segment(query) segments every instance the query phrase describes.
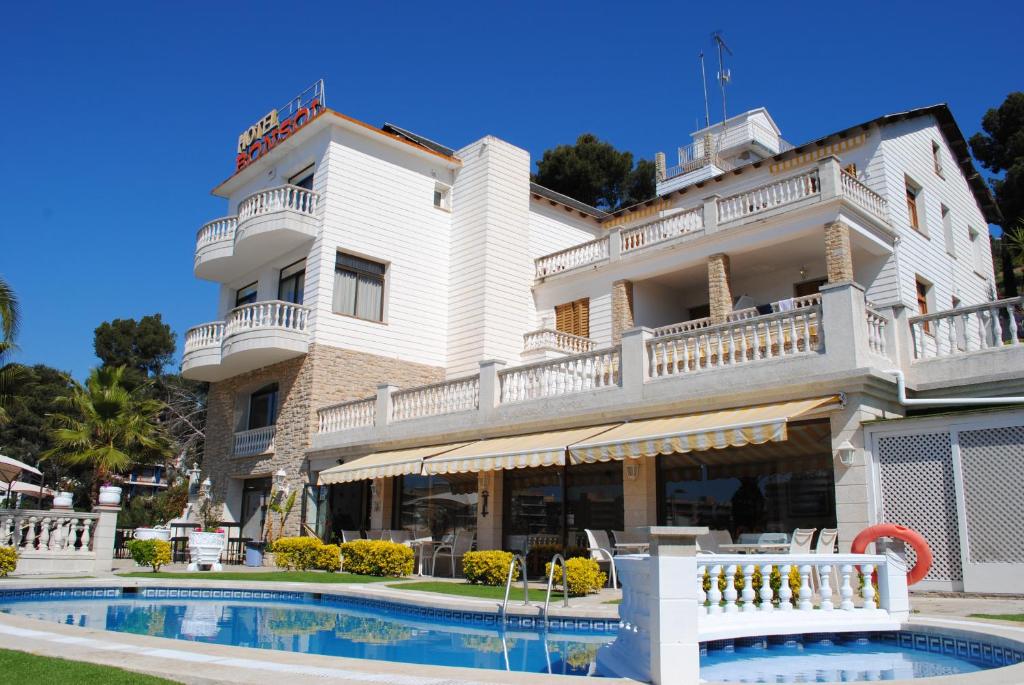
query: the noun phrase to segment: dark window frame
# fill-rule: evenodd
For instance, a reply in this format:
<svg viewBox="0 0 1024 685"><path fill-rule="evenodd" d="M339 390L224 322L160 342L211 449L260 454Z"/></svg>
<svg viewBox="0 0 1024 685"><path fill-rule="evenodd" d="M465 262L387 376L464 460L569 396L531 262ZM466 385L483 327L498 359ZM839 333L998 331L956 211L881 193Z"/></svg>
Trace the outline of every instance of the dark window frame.
<svg viewBox="0 0 1024 685"><path fill-rule="evenodd" d="M251 304L258 301L258 281L257 281L238 288L235 292L235 308L248 304ZM253 288L251 295L243 299L240 295L240 293L249 288Z"/></svg>
<svg viewBox="0 0 1024 685"><path fill-rule="evenodd" d="M276 419L278 418L279 390L279 384L275 382L266 385L249 394L246 421L247 430L252 430L276 425ZM253 426L254 404L266 397L269 402L267 409L267 422L261 425Z"/></svg>
<svg viewBox="0 0 1024 685"><path fill-rule="evenodd" d="M304 290L306 269L305 268L305 259L301 259L279 270L278 287L278 300L290 302L294 304L302 305L304 298ZM299 297L294 300L285 298L282 293L282 287L289 281L296 281L297 284L301 282L301 287L296 287L296 292L300 293ZM281 274L283 274L289 269L301 263L303 268L288 276L282 278Z"/></svg>
<svg viewBox="0 0 1024 685"><path fill-rule="evenodd" d="M354 295L352 301L352 313L334 310L334 313L377 323L384 323L385 302L387 290L387 278L389 269L388 264L338 250L336 258L335 272L344 271L352 274L356 277ZM369 318L357 315L359 301L360 277L370 280L379 281L381 289L381 294L378 318ZM341 264L342 257L380 267L380 271L370 270L349 264Z"/></svg>

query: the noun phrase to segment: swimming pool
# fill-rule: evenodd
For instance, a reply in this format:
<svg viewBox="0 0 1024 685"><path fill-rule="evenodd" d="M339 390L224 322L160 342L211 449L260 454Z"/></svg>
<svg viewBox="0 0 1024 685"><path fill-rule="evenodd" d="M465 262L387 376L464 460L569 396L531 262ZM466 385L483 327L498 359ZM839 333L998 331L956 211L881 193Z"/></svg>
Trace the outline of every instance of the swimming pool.
<svg viewBox="0 0 1024 685"><path fill-rule="evenodd" d="M277 591L144 587L140 588L91 588L0 591L0 612L62 624L197 642L396 662L570 675L600 675L596 666L598 650L614 641L617 623L595 619L562 619L545 631L534 618L510 616L509 625L501 629L494 613L433 608L382 600L327 594ZM906 631L857 634L825 634L714 641L701 645L701 678L717 682L813 682L909 679L969 673L1024 661L1024 653L996 639L973 633L942 635Z"/></svg>

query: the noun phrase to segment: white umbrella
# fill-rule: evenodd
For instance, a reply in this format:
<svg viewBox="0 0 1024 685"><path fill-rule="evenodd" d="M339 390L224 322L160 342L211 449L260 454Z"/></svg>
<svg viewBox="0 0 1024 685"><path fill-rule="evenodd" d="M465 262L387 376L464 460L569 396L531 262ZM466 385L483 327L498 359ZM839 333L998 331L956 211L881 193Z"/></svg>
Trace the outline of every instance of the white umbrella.
<svg viewBox="0 0 1024 685"><path fill-rule="evenodd" d="M21 461L2 455L0 455L0 482L6 483L10 483L17 479L23 471L42 477L42 473L37 469Z"/></svg>
<svg viewBox="0 0 1024 685"><path fill-rule="evenodd" d="M50 498L54 496L54 491L41 485L32 484L19 481L15 481L9 484L9 491L13 494L21 494L32 497L39 498Z"/></svg>

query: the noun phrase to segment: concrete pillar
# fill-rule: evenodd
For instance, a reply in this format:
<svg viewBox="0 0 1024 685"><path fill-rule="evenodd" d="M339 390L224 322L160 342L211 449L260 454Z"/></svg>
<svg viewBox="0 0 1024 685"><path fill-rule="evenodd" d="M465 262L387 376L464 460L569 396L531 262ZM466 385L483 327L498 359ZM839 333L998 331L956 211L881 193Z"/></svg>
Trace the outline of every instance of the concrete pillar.
<svg viewBox="0 0 1024 685"><path fill-rule="evenodd" d="M498 373L505 365L505 361L495 360L485 360L480 362L479 399L479 406L480 416L491 416L500 404L500 379Z"/></svg>
<svg viewBox="0 0 1024 685"><path fill-rule="evenodd" d="M702 212L705 234L709 234L717 232L718 228L718 207L717 203L721 199L720 195L715 194L703 199Z"/></svg>
<svg viewBox="0 0 1024 685"><path fill-rule="evenodd" d="M849 226L840 221L836 221L825 226L826 271L829 283L837 283L852 282L854 278Z"/></svg>
<svg viewBox="0 0 1024 685"><path fill-rule="evenodd" d="M377 390L374 425L377 427L382 427L386 426L390 423L392 406L391 395L400 388L387 383L378 385Z"/></svg>
<svg viewBox="0 0 1024 685"><path fill-rule="evenodd" d="M638 399L642 397L644 384L650 379L650 368L647 345L653 334L653 329L641 328L632 328L622 333L621 340L622 349L621 354L620 370L622 386L627 395Z"/></svg>
<svg viewBox="0 0 1024 685"><path fill-rule="evenodd" d="M634 328L635 324L633 309L633 283L628 280L619 280L612 283L612 344L616 345L621 342L622 334L627 330Z"/></svg>
<svg viewBox="0 0 1024 685"><path fill-rule="evenodd" d="M627 459L623 461L623 483L624 529L628 531L633 528L657 526L657 498L656 459L644 457L637 459Z"/></svg>
<svg viewBox="0 0 1024 685"><path fill-rule="evenodd" d="M830 364L837 369L854 369L869 365L869 354L864 292L862 287L852 282L836 284L825 284L820 289L822 300L822 332L824 339L825 352L830 360Z"/></svg>
<svg viewBox="0 0 1024 685"><path fill-rule="evenodd" d="M650 527L650 548L652 597L650 602L651 640L650 677L654 685L673 683L698 683L700 672L698 622L697 618L698 602L696 583L696 537L709 533L707 527Z"/></svg>
<svg viewBox="0 0 1024 685"><path fill-rule="evenodd" d="M731 291L730 260L728 254L718 253L708 257L708 283L710 315L712 324L724 323L733 308L733 299Z"/></svg>
<svg viewBox="0 0 1024 685"><path fill-rule="evenodd" d="M392 515L394 482L393 478L378 478L373 480L371 491L371 501L370 524L371 529L387 529L392 527Z"/></svg>
<svg viewBox="0 0 1024 685"><path fill-rule="evenodd" d="M108 574L113 570L114 546L117 517L121 507L115 506L98 505L93 507L93 512L99 515L92 537L92 544L95 557L94 568L97 574Z"/></svg>
<svg viewBox="0 0 1024 685"><path fill-rule="evenodd" d="M477 535L477 550L502 549L503 497L503 471L479 472L478 479ZM484 512L485 492L487 493L486 502L487 508Z"/></svg>

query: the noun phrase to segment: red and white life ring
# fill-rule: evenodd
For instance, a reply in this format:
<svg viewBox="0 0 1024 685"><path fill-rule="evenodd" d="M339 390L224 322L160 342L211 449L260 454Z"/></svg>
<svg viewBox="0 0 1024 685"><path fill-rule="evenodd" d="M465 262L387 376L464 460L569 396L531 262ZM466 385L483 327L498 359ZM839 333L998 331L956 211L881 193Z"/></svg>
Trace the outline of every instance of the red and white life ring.
<svg viewBox="0 0 1024 685"><path fill-rule="evenodd" d="M933 564L933 557L930 547L925 539L920 533L904 526L888 523L873 525L863 530L856 536L851 545L851 552L855 554L862 554L869 544L882 537L888 537L901 540L909 544L914 548L917 559L916 564L907 573L907 585L912 585L923 579Z"/></svg>

